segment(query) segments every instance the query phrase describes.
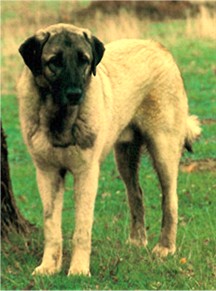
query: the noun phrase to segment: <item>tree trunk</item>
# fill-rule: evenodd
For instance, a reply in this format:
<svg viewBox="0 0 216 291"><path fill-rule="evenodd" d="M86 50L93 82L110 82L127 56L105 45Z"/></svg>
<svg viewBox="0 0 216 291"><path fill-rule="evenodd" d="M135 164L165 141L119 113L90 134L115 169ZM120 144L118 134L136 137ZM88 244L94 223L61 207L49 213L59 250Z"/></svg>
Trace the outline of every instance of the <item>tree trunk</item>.
<svg viewBox="0 0 216 291"><path fill-rule="evenodd" d="M6 137L2 127L2 122L1 125L1 232L2 238L5 238L13 231L24 234L29 233L32 226L21 214L18 209L16 205L13 193L10 175L8 159L8 153L7 148Z"/></svg>

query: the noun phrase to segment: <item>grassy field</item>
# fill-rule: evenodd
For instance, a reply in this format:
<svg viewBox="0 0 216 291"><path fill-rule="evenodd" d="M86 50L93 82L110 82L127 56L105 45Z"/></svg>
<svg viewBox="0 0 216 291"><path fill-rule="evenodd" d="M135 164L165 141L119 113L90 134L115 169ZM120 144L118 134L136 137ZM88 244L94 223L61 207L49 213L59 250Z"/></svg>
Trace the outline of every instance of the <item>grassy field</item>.
<svg viewBox="0 0 216 291"><path fill-rule="evenodd" d="M156 243L159 235L161 214L160 206L161 192L157 179L148 157L143 157L140 176L145 194L144 200L146 207L149 246L145 249L133 247L126 244L129 232L129 211L123 185L116 170L112 153L108 157L102 166L96 206L92 242L91 269L91 277L67 277L66 273L70 262L71 238L74 225L73 180L68 175L63 212L64 253L63 269L60 274L50 277L32 277L31 273L36 265L40 263L43 249L42 208L36 185L34 168L22 140L18 118L18 113L15 89L15 82L23 64L16 50L21 41L43 22L43 15L49 12L49 22L58 20L57 9L64 9L58 3L40 6L41 13L35 16L36 6L41 4L30 4L28 14L32 12L32 24L23 29L22 24L26 25L26 20L21 18L24 4L21 8L15 1L13 11L5 1L2 12L3 35L2 76L2 115L3 125L8 137L9 158L13 187L18 207L26 218L37 226L38 230L33 233L28 238L13 234L10 238L10 243L2 241L2 255L1 290L88 290L136 290L140 289L157 290L212 290L216 288L216 172L209 169L202 171L194 171L187 167L185 172L180 171L178 188L179 198L179 222L176 254L163 260L156 259L150 252ZM171 50L182 72L189 100L191 114L197 114L202 122L202 137L194 146L194 155L185 153L181 162L199 161L205 159L216 159L216 121L215 117L216 107L216 87L215 82L216 66L215 43L211 38L198 36L194 32L188 36L188 21L178 21L159 23L144 22L145 26L140 22L128 17L130 25L126 24L125 17L120 20L125 25L124 31L119 32L118 28L119 24L117 18L113 23L108 18L107 23L112 24L112 39L129 33L129 38L133 35L131 27L137 37L158 39ZM97 19L92 29L102 37L104 31L105 38L110 37Z"/></svg>

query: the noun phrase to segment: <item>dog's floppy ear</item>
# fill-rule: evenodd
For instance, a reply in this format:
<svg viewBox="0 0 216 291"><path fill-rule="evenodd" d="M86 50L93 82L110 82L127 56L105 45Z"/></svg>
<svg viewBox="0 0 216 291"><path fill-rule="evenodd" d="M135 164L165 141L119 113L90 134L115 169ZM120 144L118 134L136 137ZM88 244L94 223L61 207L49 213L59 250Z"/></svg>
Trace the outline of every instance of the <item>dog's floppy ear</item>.
<svg viewBox="0 0 216 291"><path fill-rule="evenodd" d="M92 72L95 77L96 73L96 66L98 65L102 58L105 50L104 44L97 38L94 36L92 36L91 41L93 56L92 68Z"/></svg>
<svg viewBox="0 0 216 291"><path fill-rule="evenodd" d="M41 74L41 58L43 46L44 46L50 35L48 32L43 32L39 34L29 38L20 46L19 51L25 63L29 68L32 72L34 76L37 76Z"/></svg>

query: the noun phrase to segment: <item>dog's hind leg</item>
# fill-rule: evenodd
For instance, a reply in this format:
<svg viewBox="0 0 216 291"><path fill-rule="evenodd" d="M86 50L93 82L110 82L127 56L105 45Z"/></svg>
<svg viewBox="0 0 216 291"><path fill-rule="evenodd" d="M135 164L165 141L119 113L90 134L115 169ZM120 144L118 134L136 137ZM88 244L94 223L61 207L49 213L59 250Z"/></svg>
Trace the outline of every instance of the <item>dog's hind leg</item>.
<svg viewBox="0 0 216 291"><path fill-rule="evenodd" d="M140 188L138 174L140 157L141 153L141 140L139 135L134 135L133 141L129 142L120 142L115 145L115 156L119 172L126 186L131 215L131 229L129 241L131 243L140 246L147 246L147 240L145 228L144 223L144 210L141 186Z"/></svg>
<svg viewBox="0 0 216 291"><path fill-rule="evenodd" d="M159 178L162 190L162 209L163 213L162 222L162 228L159 242L152 251L159 256L163 257L174 253L176 249L176 234L177 230L178 210L177 183L178 169L179 161L181 154L181 144L178 138L173 135L164 133L155 133L153 138L150 141L148 148L153 160L155 168Z"/></svg>
<svg viewBox="0 0 216 291"><path fill-rule="evenodd" d="M45 240L44 251L43 257L41 265L34 270L33 275L50 275L60 271L62 262L62 241L61 220L62 206L63 202L64 182L64 176L65 172L60 172L55 170L49 171L44 171L37 169L37 178L38 186L43 206L44 220L44 236Z"/></svg>

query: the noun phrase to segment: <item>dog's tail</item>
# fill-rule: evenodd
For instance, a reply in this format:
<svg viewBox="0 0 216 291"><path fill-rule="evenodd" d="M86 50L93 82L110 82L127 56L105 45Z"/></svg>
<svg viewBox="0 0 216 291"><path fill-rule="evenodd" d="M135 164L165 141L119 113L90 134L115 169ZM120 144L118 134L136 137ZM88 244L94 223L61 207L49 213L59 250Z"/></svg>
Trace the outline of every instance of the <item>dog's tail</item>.
<svg viewBox="0 0 216 291"><path fill-rule="evenodd" d="M187 122L187 128L185 142L185 147L189 152L193 152L192 145L195 140L198 139L201 134L201 131L200 122L197 116L193 115L189 116L188 115Z"/></svg>

